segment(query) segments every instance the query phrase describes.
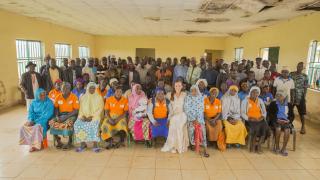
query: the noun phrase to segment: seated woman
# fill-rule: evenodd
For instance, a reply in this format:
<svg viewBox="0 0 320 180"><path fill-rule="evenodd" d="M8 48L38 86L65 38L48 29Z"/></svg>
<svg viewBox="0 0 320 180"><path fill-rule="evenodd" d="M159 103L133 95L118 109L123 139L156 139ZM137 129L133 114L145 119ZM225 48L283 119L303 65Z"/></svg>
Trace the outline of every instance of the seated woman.
<svg viewBox="0 0 320 180"><path fill-rule="evenodd" d="M261 93L259 97L262 99L265 104L266 108L269 106L273 99L273 96L271 92L270 91L270 86L268 85L263 85L261 89L262 89Z"/></svg>
<svg viewBox="0 0 320 180"><path fill-rule="evenodd" d="M28 145L30 146L30 150L28 151L32 152L40 150L47 147L47 136L48 122L52 117L54 113L54 106L51 100L46 96L46 92L42 89L40 88L36 90L35 96L35 100L32 101L29 109L28 116L28 121L21 127L20 132L20 145Z"/></svg>
<svg viewBox="0 0 320 180"><path fill-rule="evenodd" d="M61 94L61 87L62 81L59 79L57 79L54 84L54 89L53 89L49 92L48 97L53 103L55 102L55 98L59 95Z"/></svg>
<svg viewBox="0 0 320 180"><path fill-rule="evenodd" d="M109 89L108 85L107 84L107 80L105 79L100 79L99 82L99 84L97 88L96 89L97 93L103 98L105 97Z"/></svg>
<svg viewBox="0 0 320 180"><path fill-rule="evenodd" d="M233 85L232 85L226 93L222 98L222 117L223 123L225 127L226 139L227 146L230 147L233 143L238 149L241 145L245 145L245 139L247 135L247 131L245 126L241 119L240 108L240 100L237 93L238 91L238 87Z"/></svg>
<svg viewBox="0 0 320 180"><path fill-rule="evenodd" d="M75 123L74 125L75 141L77 143L81 143L80 147L76 149L77 152L81 152L85 150L87 146L86 142L93 142L93 151L96 152L100 152L100 150L97 143L100 141L99 130L100 120L101 120L104 104L103 99L100 94L99 95L96 91L96 87L95 83L91 82L87 85L87 89L86 92L80 99L80 106L78 118Z"/></svg>
<svg viewBox="0 0 320 180"><path fill-rule="evenodd" d="M56 148L59 149L63 148L64 150L68 149L72 146L73 126L74 123L77 117L79 108L79 102L77 96L72 93L71 92L71 87L70 83L66 82L63 82L62 87L62 94L59 95L55 100L54 107L55 105L55 118L49 121L50 129L50 133L54 135L54 137L57 142ZM69 136L69 139L68 144L64 145L61 141L61 139L58 135Z"/></svg>
<svg viewBox="0 0 320 180"><path fill-rule="evenodd" d="M112 96L106 99L105 106L104 105L105 113L105 117L101 126L101 136L102 140L107 141L109 141L109 143L106 148L106 149L110 149L114 147L119 148L124 142L124 140L128 132L127 124L128 108L128 100L124 97L122 95L122 90L120 86L116 86L115 89L115 94ZM113 144L113 137L119 133L120 135L120 140L117 144Z"/></svg>
<svg viewBox="0 0 320 180"><path fill-rule="evenodd" d="M246 98L249 94L249 86L247 81L246 80L242 80L239 84L241 85L239 85L240 87L240 91L238 93L238 97L240 98L240 102L241 101Z"/></svg>
<svg viewBox="0 0 320 180"><path fill-rule="evenodd" d="M219 93L219 92L218 88L214 88L214 87L209 90L210 96L206 98L205 97L204 104L205 107L204 112L206 122L206 126L208 141L216 141L218 140L218 136L219 134L222 130L221 111L222 111L221 102L217 97L217 96Z"/></svg>
<svg viewBox="0 0 320 180"><path fill-rule="evenodd" d="M106 99L114 95L115 93L115 87L119 86L118 85L118 80L116 78L112 78L112 80L111 78L109 82L110 86L110 87L107 92L104 98L105 99Z"/></svg>
<svg viewBox="0 0 320 180"><path fill-rule="evenodd" d="M286 91L282 90L278 90L276 93L276 100L271 102L269 108L268 115L272 125L275 129L275 149L272 150L277 154L281 153L280 154L284 156L288 156L288 152L286 151L286 147L289 140L290 134L290 130L292 127L292 125L288 118L288 103ZM283 144L283 145L280 151L280 141L281 131L284 131Z"/></svg>
<svg viewBox="0 0 320 180"><path fill-rule="evenodd" d="M208 97L210 95L208 90L207 89L208 84L206 79L199 79L196 83L196 84L200 91L203 96Z"/></svg>
<svg viewBox="0 0 320 180"><path fill-rule="evenodd" d="M169 123L169 129L167 138L166 142L161 150L162 152L181 153L185 152L188 150L189 142L187 126L187 117L184 111L183 104L184 106L184 102L186 95L186 93L182 91L183 89L183 82L181 79L177 79L174 84L174 88L172 93L167 94L167 98L170 99L169 114L168 119Z"/></svg>
<svg viewBox="0 0 320 180"><path fill-rule="evenodd" d="M147 106L148 100L145 94L142 90L142 88L140 84L135 84L132 89L132 93L129 97L128 101L129 103L129 118L128 127L132 136L134 140L139 141L143 140L146 141L146 145L151 148L151 144L150 140L151 138L150 127L150 122L147 116Z"/></svg>
<svg viewBox="0 0 320 180"><path fill-rule="evenodd" d="M167 138L168 134L168 129L167 125L168 121L169 107L170 102L165 96L165 90L158 87L155 91L155 97L151 99L151 100L148 104L148 117L151 123L151 135L154 142L156 138L161 137Z"/></svg>
<svg viewBox="0 0 320 180"><path fill-rule="evenodd" d="M193 85L190 89L190 93L187 96L184 103L184 107L187 117L187 125L188 129L189 139L191 145L191 149L194 150L194 149L198 152L200 148L201 143L204 148L204 154L203 152L204 157L209 157L209 155L207 152L207 148L206 131L204 117L204 97L200 92L197 85Z"/></svg>
<svg viewBox="0 0 320 180"><path fill-rule="evenodd" d="M80 95L81 97L84 93L85 95L86 90L85 92L83 81L81 78L78 78L75 82L75 87L72 91L73 94L77 96L78 99L80 99Z"/></svg>
<svg viewBox="0 0 320 180"><path fill-rule="evenodd" d="M260 88L256 86L254 86L250 89L249 96L244 99L241 104L241 115L244 120L248 122L248 125L250 130L251 142L249 142L250 146L250 152L256 151L258 153L262 153L261 145L265 139L266 133L268 126L266 122L266 115L267 115L265 106L263 100L259 98L260 92Z"/></svg>

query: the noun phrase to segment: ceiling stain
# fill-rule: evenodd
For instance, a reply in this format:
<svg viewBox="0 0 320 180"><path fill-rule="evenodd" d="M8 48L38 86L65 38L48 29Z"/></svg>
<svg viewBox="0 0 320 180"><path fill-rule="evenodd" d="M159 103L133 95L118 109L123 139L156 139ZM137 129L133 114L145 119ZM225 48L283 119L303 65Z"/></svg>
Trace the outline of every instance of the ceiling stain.
<svg viewBox="0 0 320 180"><path fill-rule="evenodd" d="M320 11L320 1L314 1L314 2L306 4L303 5L298 8L298 11L305 11L309 10L314 11Z"/></svg>
<svg viewBox="0 0 320 180"><path fill-rule="evenodd" d="M228 35L236 37L240 37L244 34L242 33L228 33Z"/></svg>
<svg viewBox="0 0 320 180"><path fill-rule="evenodd" d="M219 3L220 2L209 0L205 0L201 5L199 9L199 12L206 14L222 14L227 10L232 7L233 3L229 4L223 3L223 1Z"/></svg>
<svg viewBox="0 0 320 180"><path fill-rule="evenodd" d="M267 5L265 6L258 11L261 12L262 12L275 7L276 6L269 5Z"/></svg>
<svg viewBox="0 0 320 180"><path fill-rule="evenodd" d="M261 24L268 23L280 20L278 19L264 19L266 20L257 21L254 23Z"/></svg>
<svg viewBox="0 0 320 180"><path fill-rule="evenodd" d="M212 33L210 31L206 31L196 30L185 30L183 31L176 31L178 32L190 35L191 34L197 34L208 33Z"/></svg>
<svg viewBox="0 0 320 180"><path fill-rule="evenodd" d="M158 17L148 16L150 17L144 17L145 20L150 20L151 21L158 22L164 20L171 20L169 18L165 19Z"/></svg>
<svg viewBox="0 0 320 180"><path fill-rule="evenodd" d="M201 24L204 23L202 24L213 22L226 22L231 20L227 18L196 18L191 20L187 20L185 21L190 21Z"/></svg>

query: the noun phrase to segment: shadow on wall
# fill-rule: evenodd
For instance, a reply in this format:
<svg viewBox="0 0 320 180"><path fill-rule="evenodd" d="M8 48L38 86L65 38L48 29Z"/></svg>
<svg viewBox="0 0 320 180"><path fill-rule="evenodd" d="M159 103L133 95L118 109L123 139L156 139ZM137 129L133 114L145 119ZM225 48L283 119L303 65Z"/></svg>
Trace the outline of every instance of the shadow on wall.
<svg viewBox="0 0 320 180"><path fill-rule="evenodd" d="M6 89L4 84L3 81L0 81L0 108L4 106L6 102Z"/></svg>
<svg viewBox="0 0 320 180"><path fill-rule="evenodd" d="M320 124L320 117L319 100L319 94L320 92L313 90L308 89L306 100L307 110L307 114L306 119L314 123ZM299 120L299 116L296 116L296 120Z"/></svg>

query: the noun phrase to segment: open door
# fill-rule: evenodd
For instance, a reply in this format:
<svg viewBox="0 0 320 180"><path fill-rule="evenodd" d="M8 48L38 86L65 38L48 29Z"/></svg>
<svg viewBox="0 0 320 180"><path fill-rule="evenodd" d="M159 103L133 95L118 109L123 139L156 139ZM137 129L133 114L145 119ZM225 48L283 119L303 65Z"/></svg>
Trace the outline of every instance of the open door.
<svg viewBox="0 0 320 180"><path fill-rule="evenodd" d="M272 63L278 64L279 57L279 53L280 47L269 47L268 60Z"/></svg>
<svg viewBox="0 0 320 180"><path fill-rule="evenodd" d="M221 50L214 50L206 49L205 52L207 55L207 59L212 61L213 60L219 59L223 57L223 52L225 51Z"/></svg>
<svg viewBox="0 0 320 180"><path fill-rule="evenodd" d="M155 58L155 49L153 48L136 48L136 57L142 58L146 57L150 57Z"/></svg>

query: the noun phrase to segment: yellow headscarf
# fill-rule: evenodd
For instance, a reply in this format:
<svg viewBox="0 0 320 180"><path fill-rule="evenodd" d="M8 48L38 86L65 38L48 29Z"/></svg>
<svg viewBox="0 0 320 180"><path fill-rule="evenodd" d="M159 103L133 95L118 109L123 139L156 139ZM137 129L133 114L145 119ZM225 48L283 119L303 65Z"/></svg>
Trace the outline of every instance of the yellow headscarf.
<svg viewBox="0 0 320 180"><path fill-rule="evenodd" d="M238 92L239 90L237 86L235 85L233 85L229 87L229 91L232 90L234 90Z"/></svg>
<svg viewBox="0 0 320 180"><path fill-rule="evenodd" d="M216 98L219 94L219 89L215 87L211 87L213 88L210 88L209 93L212 94L210 93L214 90L216 90L217 94L216 92Z"/></svg>
<svg viewBox="0 0 320 180"><path fill-rule="evenodd" d="M80 99L80 108L78 117L80 118L83 116L88 117L92 116L93 117L92 120L95 121L100 121L101 119L101 115L103 111L104 103L102 97L95 91L94 95L89 92L90 87L95 87L96 90L96 84L92 82L90 82L87 86L86 92Z"/></svg>

